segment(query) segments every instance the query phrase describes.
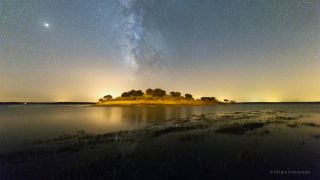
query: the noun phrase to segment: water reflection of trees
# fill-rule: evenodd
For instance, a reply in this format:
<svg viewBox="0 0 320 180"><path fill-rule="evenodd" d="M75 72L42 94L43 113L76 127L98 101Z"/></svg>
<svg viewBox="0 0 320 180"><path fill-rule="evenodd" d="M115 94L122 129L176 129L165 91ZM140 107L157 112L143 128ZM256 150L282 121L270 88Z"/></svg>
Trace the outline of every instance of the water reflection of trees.
<svg viewBox="0 0 320 180"><path fill-rule="evenodd" d="M149 122L158 122L174 118L182 118L191 117L194 111L192 107L169 106L136 106L132 107L112 107L104 109L104 118L109 121L111 122L126 123L134 125L138 125L143 124Z"/></svg>

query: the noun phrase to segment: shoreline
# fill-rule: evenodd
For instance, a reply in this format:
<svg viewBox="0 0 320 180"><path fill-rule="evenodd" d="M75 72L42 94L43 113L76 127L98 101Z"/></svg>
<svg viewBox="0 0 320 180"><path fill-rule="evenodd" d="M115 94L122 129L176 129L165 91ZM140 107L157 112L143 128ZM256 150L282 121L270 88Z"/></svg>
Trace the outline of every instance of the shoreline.
<svg viewBox="0 0 320 180"><path fill-rule="evenodd" d="M191 100L177 101L159 100L125 100L123 101L108 101L101 103L102 102L98 102L93 106L124 106L143 105L164 105L183 106L203 106L225 104L227 103L215 103L205 102L198 100Z"/></svg>
<svg viewBox="0 0 320 180"><path fill-rule="evenodd" d="M230 104L231 103L226 103L170 103L130 103L109 103L89 102L0 102L0 106L3 105L83 105L102 106L121 106L140 105L174 105L183 106L187 105L196 106L202 106L221 105ZM232 103L231 104L245 105L251 105L270 104L275 104L273 105L280 104L320 104L320 102L316 101L314 102L240 102Z"/></svg>

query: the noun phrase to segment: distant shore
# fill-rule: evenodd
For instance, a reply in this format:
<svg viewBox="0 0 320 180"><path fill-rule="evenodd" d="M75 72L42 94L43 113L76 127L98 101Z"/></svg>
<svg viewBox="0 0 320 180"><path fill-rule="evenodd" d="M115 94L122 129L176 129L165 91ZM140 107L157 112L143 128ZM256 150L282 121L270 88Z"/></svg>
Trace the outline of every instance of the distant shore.
<svg viewBox="0 0 320 180"><path fill-rule="evenodd" d="M132 105L192 105L196 106L203 105L213 105L220 104L233 103L236 101L225 99L222 101L220 101L214 97L202 97L199 99L195 99L192 94L186 93L183 96L181 92L172 91L168 94L165 90L159 88L153 89L150 88L144 91L140 90L132 90L122 93L120 97L113 98L112 95L107 95L100 99L96 104L100 106L125 105L123 106Z"/></svg>
<svg viewBox="0 0 320 180"><path fill-rule="evenodd" d="M214 105L219 104L221 103L216 103L206 102L199 100L164 100L161 99L157 100L116 100L101 102L97 102L96 105L101 106L115 106L113 105L121 106L140 105L192 105L196 106L207 105Z"/></svg>
<svg viewBox="0 0 320 180"><path fill-rule="evenodd" d="M106 103L94 102L0 102L0 105L84 105L88 104L89 105L106 106L111 105L109 106L116 105L114 106L119 105L119 106L124 105L207 105L226 104L224 103L205 103L199 100L197 101L199 102L178 102L158 101L149 101L145 100L141 101L131 101L127 100L129 101L110 101ZM316 102L237 102L232 104L242 104L246 105L259 104L320 104L320 102L314 101Z"/></svg>

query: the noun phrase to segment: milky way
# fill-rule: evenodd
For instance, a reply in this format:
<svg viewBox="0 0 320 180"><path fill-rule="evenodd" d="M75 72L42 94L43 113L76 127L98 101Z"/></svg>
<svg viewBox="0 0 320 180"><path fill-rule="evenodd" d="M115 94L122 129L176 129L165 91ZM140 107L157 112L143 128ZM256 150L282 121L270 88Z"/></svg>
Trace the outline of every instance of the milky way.
<svg viewBox="0 0 320 180"><path fill-rule="evenodd" d="M144 20L145 12L143 2L139 0L118 0L122 7L122 13L124 24L123 30L124 33L121 39L121 48L124 58L125 63L132 71L137 72L151 72L153 73L157 71L161 65L161 58L160 54L161 50L162 38L161 34L156 30L150 31L144 24Z"/></svg>

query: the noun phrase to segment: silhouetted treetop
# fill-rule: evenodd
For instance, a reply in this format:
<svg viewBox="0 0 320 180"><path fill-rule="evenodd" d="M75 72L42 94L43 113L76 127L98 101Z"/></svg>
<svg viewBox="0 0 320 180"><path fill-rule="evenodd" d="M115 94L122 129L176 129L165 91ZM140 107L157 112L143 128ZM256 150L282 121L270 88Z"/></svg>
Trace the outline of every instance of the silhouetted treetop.
<svg viewBox="0 0 320 180"><path fill-rule="evenodd" d="M172 91L171 93L170 91L170 95L174 97L180 97L181 95L181 93L180 92L176 92Z"/></svg>
<svg viewBox="0 0 320 180"><path fill-rule="evenodd" d="M130 97L130 94L127 92L123 92L121 95L121 97Z"/></svg>
<svg viewBox="0 0 320 180"><path fill-rule="evenodd" d="M218 102L218 100L214 97L201 97L202 102L203 101L212 102Z"/></svg>
<svg viewBox="0 0 320 180"><path fill-rule="evenodd" d="M122 93L121 97L134 97L143 96L144 92L143 94L142 90L130 90L132 91Z"/></svg>
<svg viewBox="0 0 320 180"><path fill-rule="evenodd" d="M190 94L185 94L185 98L189 99L193 99L193 96Z"/></svg>
<svg viewBox="0 0 320 180"><path fill-rule="evenodd" d="M153 95L154 91L153 89L149 88L146 90L146 94L149 95Z"/></svg>
<svg viewBox="0 0 320 180"><path fill-rule="evenodd" d="M112 99L112 95L107 95L102 98L105 100L111 100Z"/></svg>
<svg viewBox="0 0 320 180"><path fill-rule="evenodd" d="M154 91L153 96L158 97L162 97L166 95L166 91L159 88L156 88Z"/></svg>
<svg viewBox="0 0 320 180"><path fill-rule="evenodd" d="M150 88L146 90L146 94L149 95L153 96L154 97L162 97L166 95L166 91L159 88L154 89L154 90Z"/></svg>

